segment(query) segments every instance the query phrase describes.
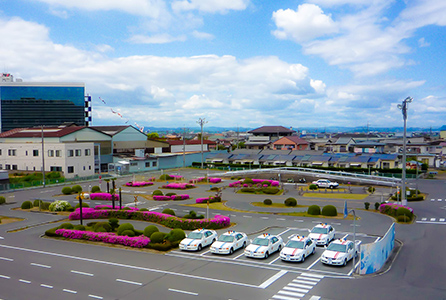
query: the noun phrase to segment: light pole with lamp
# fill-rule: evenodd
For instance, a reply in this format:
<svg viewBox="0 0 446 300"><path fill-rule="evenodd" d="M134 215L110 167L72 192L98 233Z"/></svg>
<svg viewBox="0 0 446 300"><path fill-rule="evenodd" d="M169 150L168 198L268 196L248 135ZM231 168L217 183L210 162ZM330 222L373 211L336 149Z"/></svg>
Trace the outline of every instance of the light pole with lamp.
<svg viewBox="0 0 446 300"><path fill-rule="evenodd" d="M402 171L402 176L401 197L401 204L403 205L407 205L406 194L406 127L407 115L408 103L412 103L413 99L412 97L408 97L402 101L402 104L398 104L398 106L397 106L402 112L404 124L403 139L403 155L402 162L403 160Z"/></svg>
<svg viewBox="0 0 446 300"><path fill-rule="evenodd" d="M206 118L198 118L200 119L196 122L201 126L201 169L203 169L203 165L204 161L203 156L203 128L204 124L205 124L208 122L204 119Z"/></svg>

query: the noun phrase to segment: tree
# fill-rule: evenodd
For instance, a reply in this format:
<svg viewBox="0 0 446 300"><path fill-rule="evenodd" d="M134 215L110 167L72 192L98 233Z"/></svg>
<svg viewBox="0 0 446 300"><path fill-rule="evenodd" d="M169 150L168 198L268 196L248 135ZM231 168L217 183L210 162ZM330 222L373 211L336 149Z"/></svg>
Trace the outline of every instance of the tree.
<svg viewBox="0 0 446 300"><path fill-rule="evenodd" d="M156 132L152 132L147 134L147 137L148 141L150 139L154 139L159 138L159 134Z"/></svg>

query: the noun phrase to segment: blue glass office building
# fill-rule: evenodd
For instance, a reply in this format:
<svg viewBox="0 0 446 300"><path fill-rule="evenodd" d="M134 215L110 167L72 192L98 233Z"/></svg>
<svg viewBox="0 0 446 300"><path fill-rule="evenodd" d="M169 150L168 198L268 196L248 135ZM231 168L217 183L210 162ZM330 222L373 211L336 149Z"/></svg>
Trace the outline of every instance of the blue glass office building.
<svg viewBox="0 0 446 300"><path fill-rule="evenodd" d="M37 83L11 82L0 82L1 126L1 131L4 132L16 128L25 128L44 125L47 126L57 126L67 122L72 122L82 126L88 126L91 120L91 96L85 96L85 86L81 83Z"/></svg>

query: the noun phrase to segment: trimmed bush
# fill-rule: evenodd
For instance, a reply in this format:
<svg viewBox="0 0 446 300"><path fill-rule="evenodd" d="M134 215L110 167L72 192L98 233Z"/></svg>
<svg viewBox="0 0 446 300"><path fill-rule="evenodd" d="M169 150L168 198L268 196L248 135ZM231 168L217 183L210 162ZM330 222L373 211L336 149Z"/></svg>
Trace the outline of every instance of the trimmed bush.
<svg viewBox="0 0 446 300"><path fill-rule="evenodd" d="M404 215L410 218L411 220L413 216L413 213L408 209L404 207L401 207L396 210L396 215L397 217L400 216Z"/></svg>
<svg viewBox="0 0 446 300"><path fill-rule="evenodd" d="M72 206L66 201L57 200L57 201L52 202L49 206L49 210L52 211L68 211L66 210Z"/></svg>
<svg viewBox="0 0 446 300"><path fill-rule="evenodd" d="M397 217L397 221L403 223L411 222L411 218L407 216L403 215L401 215Z"/></svg>
<svg viewBox="0 0 446 300"><path fill-rule="evenodd" d="M293 207L297 205L297 200L295 198L289 197L291 198L287 198L284 202L285 206Z"/></svg>
<svg viewBox="0 0 446 300"><path fill-rule="evenodd" d="M57 228L62 229L74 229L74 225L70 223L64 223L62 224Z"/></svg>
<svg viewBox="0 0 446 300"><path fill-rule="evenodd" d="M317 190L318 188L319 187L315 184L310 184L309 186L309 190Z"/></svg>
<svg viewBox="0 0 446 300"><path fill-rule="evenodd" d="M246 188L241 188L240 191L244 193L255 193L256 189L251 187L244 187Z"/></svg>
<svg viewBox="0 0 446 300"><path fill-rule="evenodd" d="M279 193L280 191L280 189L276 187L265 187L267 188L263 188L262 190L264 194L269 194L273 195Z"/></svg>
<svg viewBox="0 0 446 300"><path fill-rule="evenodd" d="M165 241L164 243L152 243L147 244L147 248L156 250L161 251L167 251L173 248L174 248L178 247L178 243L176 242L173 243L169 241Z"/></svg>
<svg viewBox="0 0 446 300"><path fill-rule="evenodd" d="M319 206L317 205L312 205L308 207L307 213L311 215L319 215L321 214L321 210Z"/></svg>
<svg viewBox="0 0 446 300"><path fill-rule="evenodd" d="M269 181L264 181L261 183L263 187L265 185L270 186L271 184L271 182Z"/></svg>
<svg viewBox="0 0 446 300"><path fill-rule="evenodd" d="M72 194L72 190L71 187L64 187L63 189L62 187L62 192L63 194L68 195Z"/></svg>
<svg viewBox="0 0 446 300"><path fill-rule="evenodd" d="M86 208L90 207L87 203L83 202L82 203L82 207L88 207ZM79 208L80 207L79 203L75 205L75 208Z"/></svg>
<svg viewBox="0 0 446 300"><path fill-rule="evenodd" d="M378 210L380 205L380 203L379 202L375 202L374 207L375 205L375 210Z"/></svg>
<svg viewBox="0 0 446 300"><path fill-rule="evenodd" d="M72 191L73 193L77 193L77 194L82 192L83 189L82 188L80 185L76 185L72 187Z"/></svg>
<svg viewBox="0 0 446 300"><path fill-rule="evenodd" d="M143 235L143 230L134 229L135 236L138 236Z"/></svg>
<svg viewBox="0 0 446 300"><path fill-rule="evenodd" d="M42 210L49 210L49 205L50 207L51 202L42 202L41 207Z"/></svg>
<svg viewBox="0 0 446 300"><path fill-rule="evenodd" d="M175 216L175 212L171 209L169 208L167 208L163 210L162 213L168 214L174 216Z"/></svg>
<svg viewBox="0 0 446 300"><path fill-rule="evenodd" d="M116 228L120 227L119 226L119 220L116 218L110 218L108 222L112 229L113 232Z"/></svg>
<svg viewBox="0 0 446 300"><path fill-rule="evenodd" d="M129 230L134 231L134 228L132 224L128 223L124 223L120 225L117 230L117 235L124 235L122 234L125 230Z"/></svg>
<svg viewBox="0 0 446 300"><path fill-rule="evenodd" d="M173 196L177 194L173 192L168 192L170 193L166 193L165 196Z"/></svg>
<svg viewBox="0 0 446 300"><path fill-rule="evenodd" d="M322 215L327 216L337 216L337 210L335 206L331 205L327 205L322 208Z"/></svg>
<svg viewBox="0 0 446 300"><path fill-rule="evenodd" d="M180 241L186 237L186 236L185 232L181 229L177 228L173 229L172 229L169 234L165 237L165 239L171 242L178 241Z"/></svg>
<svg viewBox="0 0 446 300"><path fill-rule="evenodd" d="M57 229L60 229L57 227L53 228L52 228L45 231L45 235L51 237L57 237L59 236L55 233Z"/></svg>
<svg viewBox="0 0 446 300"><path fill-rule="evenodd" d="M98 229L102 228L106 231L104 232L111 232L112 230L112 229L111 225L107 222L99 222L95 224L93 228L93 231L98 232L103 232Z"/></svg>
<svg viewBox="0 0 446 300"><path fill-rule="evenodd" d="M39 207L40 204L40 207L43 201L38 199L35 199L33 203L34 208L35 207Z"/></svg>
<svg viewBox="0 0 446 300"><path fill-rule="evenodd" d="M33 203L30 201L24 201L21 206L21 209L29 209L33 208Z"/></svg>
<svg viewBox="0 0 446 300"><path fill-rule="evenodd" d="M164 174L160 176L159 179L160 180L164 181L168 180L172 180L175 178L167 174Z"/></svg>
<svg viewBox="0 0 446 300"><path fill-rule="evenodd" d="M91 193L96 193L101 191L99 186L92 186L91 191Z"/></svg>
<svg viewBox="0 0 446 300"><path fill-rule="evenodd" d="M254 183L253 179L249 178L245 178L243 182L241 183L246 184L254 184Z"/></svg>
<svg viewBox="0 0 446 300"><path fill-rule="evenodd" d="M204 217L204 215L197 215L195 211L191 210L193 211L190 211L188 215L187 213L184 217L184 218L189 219L203 219Z"/></svg>
<svg viewBox="0 0 446 300"><path fill-rule="evenodd" d="M372 194L374 193L376 189L374 189L376 188L371 186L369 187L368 188L368 192Z"/></svg>
<svg viewBox="0 0 446 300"><path fill-rule="evenodd" d="M272 205L272 200L270 199L265 199L263 202L263 204L268 205Z"/></svg>
<svg viewBox="0 0 446 300"><path fill-rule="evenodd" d="M125 230L120 234L123 236L133 237L135 236L135 232L132 230Z"/></svg>
<svg viewBox="0 0 446 300"><path fill-rule="evenodd" d="M151 242L154 243L162 243L166 235L166 233L161 232L157 231L159 232L154 232L150 237Z"/></svg>
<svg viewBox="0 0 446 300"><path fill-rule="evenodd" d="M143 208L139 209L139 211L148 211L148 209L146 208Z"/></svg>
<svg viewBox="0 0 446 300"><path fill-rule="evenodd" d="M65 211L70 212L74 212L75 210L75 208L74 208L70 206L71 207L67 207L65 210Z"/></svg>
<svg viewBox="0 0 446 300"><path fill-rule="evenodd" d="M163 196L163 192L160 190L156 190L152 192L152 195L161 196Z"/></svg>
<svg viewBox="0 0 446 300"><path fill-rule="evenodd" d="M0 204L2 204L6 203L6 200L4 196L0 196Z"/></svg>
<svg viewBox="0 0 446 300"><path fill-rule="evenodd" d="M83 225L77 224L79 225L75 225L73 229L76 230L85 231L86 229L84 225Z"/></svg>
<svg viewBox="0 0 446 300"><path fill-rule="evenodd" d="M159 232L159 229L154 225L150 225L146 227L143 232L144 236L149 237L149 239L154 232Z"/></svg>
<svg viewBox="0 0 446 300"><path fill-rule="evenodd" d="M415 196L415 195L413 196L407 197L407 201L422 201L424 200L424 196L422 195Z"/></svg>
<svg viewBox="0 0 446 300"><path fill-rule="evenodd" d="M370 203L369 202L365 202L364 205L366 210L368 210L370 206Z"/></svg>

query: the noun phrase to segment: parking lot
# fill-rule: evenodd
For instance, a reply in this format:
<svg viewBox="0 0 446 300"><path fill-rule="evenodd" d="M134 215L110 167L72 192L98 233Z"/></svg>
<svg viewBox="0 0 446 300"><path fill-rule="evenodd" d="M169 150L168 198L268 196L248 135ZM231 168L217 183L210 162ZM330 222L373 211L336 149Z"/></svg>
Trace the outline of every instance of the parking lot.
<svg viewBox="0 0 446 300"><path fill-rule="evenodd" d="M318 246L314 255L307 257L304 262L288 262L282 261L279 257L279 252L275 252L265 259L256 259L246 257L243 253L243 249L240 249L229 255L211 254L210 247L206 247L200 251L192 252L176 250L172 251L166 255L195 259L208 260L225 264L239 264L255 266L273 267L289 271L304 272L313 271L326 276L346 276L351 274L352 266L352 260L345 266L332 266L323 264L320 260L321 256L324 251L324 247ZM307 236L311 228L300 228L288 227L286 228L274 228L266 232L272 235L280 235L286 244L290 236L298 234L299 235ZM361 233L357 233L355 238L363 243L372 243L378 238ZM343 232L337 231L335 235L335 239L343 238L353 240L353 232ZM248 235L249 239L254 239L258 234L256 235ZM358 263L359 256L355 263L359 264Z"/></svg>

